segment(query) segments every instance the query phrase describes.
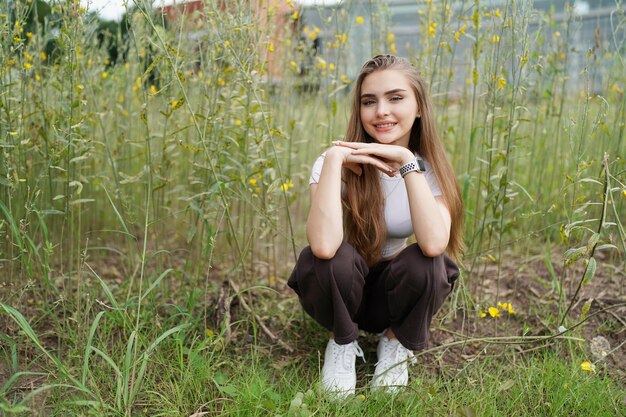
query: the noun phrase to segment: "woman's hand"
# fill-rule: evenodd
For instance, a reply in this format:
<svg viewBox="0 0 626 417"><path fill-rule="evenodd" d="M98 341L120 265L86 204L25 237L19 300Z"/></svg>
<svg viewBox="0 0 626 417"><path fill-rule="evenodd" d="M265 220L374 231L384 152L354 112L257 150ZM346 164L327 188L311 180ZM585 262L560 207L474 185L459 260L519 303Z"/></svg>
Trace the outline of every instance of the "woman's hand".
<svg viewBox="0 0 626 417"><path fill-rule="evenodd" d="M352 150L349 155L351 160L359 160L368 161L360 163L373 163L370 161L376 161L393 170L392 175L404 164L413 160L415 156L410 150L402 146L374 143L353 142L335 141L334 144L339 148L347 148ZM376 165L374 165L386 173L390 173Z"/></svg>
<svg viewBox="0 0 626 417"><path fill-rule="evenodd" d="M382 172L392 177L397 171L396 164L391 164L383 158L379 157L373 152L360 152L356 148L343 145L351 142L334 142L335 146L329 149L326 153L328 158L328 154L335 155L339 155L343 162L342 165L356 174L360 176L362 173L362 169L361 164L368 164L374 166Z"/></svg>

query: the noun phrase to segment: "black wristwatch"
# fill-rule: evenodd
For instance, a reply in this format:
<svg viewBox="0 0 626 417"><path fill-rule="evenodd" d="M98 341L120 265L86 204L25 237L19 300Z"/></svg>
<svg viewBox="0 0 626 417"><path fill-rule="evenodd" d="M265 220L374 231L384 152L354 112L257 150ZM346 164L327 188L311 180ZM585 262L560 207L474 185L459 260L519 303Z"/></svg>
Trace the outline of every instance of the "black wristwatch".
<svg viewBox="0 0 626 417"><path fill-rule="evenodd" d="M425 169L424 161L417 157L414 160L409 162L405 164L400 167L400 171L401 177L403 177L410 172L415 172L422 173L426 170Z"/></svg>

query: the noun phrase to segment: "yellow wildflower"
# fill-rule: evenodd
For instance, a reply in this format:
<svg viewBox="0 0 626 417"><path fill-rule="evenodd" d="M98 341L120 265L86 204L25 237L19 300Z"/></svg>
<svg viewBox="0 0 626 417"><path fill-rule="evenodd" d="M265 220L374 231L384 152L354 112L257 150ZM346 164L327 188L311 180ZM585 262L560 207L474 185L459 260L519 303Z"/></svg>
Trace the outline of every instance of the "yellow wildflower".
<svg viewBox="0 0 626 417"><path fill-rule="evenodd" d="M24 51L23 54L24 58L29 61L32 61L33 59L33 58L28 52Z"/></svg>
<svg viewBox="0 0 626 417"><path fill-rule="evenodd" d="M363 24L364 24L364 17L362 16L356 16L355 21L358 26L359 26Z"/></svg>
<svg viewBox="0 0 626 417"><path fill-rule="evenodd" d="M205 334L207 338L212 338L214 336L214 332L213 330L209 328L205 328Z"/></svg>
<svg viewBox="0 0 626 417"><path fill-rule="evenodd" d="M240 119L236 119L234 122L235 125L237 126L241 126L243 123Z"/></svg>
<svg viewBox="0 0 626 417"><path fill-rule="evenodd" d="M626 199L626 189L623 189L622 192L623 197L625 197Z"/></svg>
<svg viewBox="0 0 626 417"><path fill-rule="evenodd" d="M481 310L479 311L479 315L481 318L485 318L487 314L487 313Z"/></svg>
<svg viewBox="0 0 626 417"><path fill-rule="evenodd" d="M436 22L432 22L428 29L429 35L430 36L434 38L436 34L436 30L437 24Z"/></svg>
<svg viewBox="0 0 626 417"><path fill-rule="evenodd" d="M488 311L490 316L494 318L500 318L501 316L499 309L495 307L489 307Z"/></svg>
<svg viewBox="0 0 626 417"><path fill-rule="evenodd" d="M561 35L559 31L555 31L557 32L554 32L553 36L556 38L559 38Z"/></svg>
<svg viewBox="0 0 626 417"><path fill-rule="evenodd" d="M498 307L505 311L509 314L515 314L515 312L513 308L512 303L504 303L498 302Z"/></svg>
<svg viewBox="0 0 626 417"><path fill-rule="evenodd" d="M454 35L454 39L457 44L460 40L460 33L461 35L460 31L456 31Z"/></svg>
<svg viewBox="0 0 626 417"><path fill-rule="evenodd" d="M294 20L298 20L299 16L299 12L297 11L296 11L292 14L291 18Z"/></svg>
<svg viewBox="0 0 626 417"><path fill-rule="evenodd" d="M346 84L350 84L351 80L344 74L342 74L340 78L341 81Z"/></svg>
<svg viewBox="0 0 626 417"><path fill-rule="evenodd" d="M271 42L270 42L268 47L268 51L270 52L274 52L275 48L273 43Z"/></svg>
<svg viewBox="0 0 626 417"><path fill-rule="evenodd" d="M290 66L295 69L299 68L298 67L298 65L295 61L291 60L293 61L290 61Z"/></svg>
<svg viewBox="0 0 626 417"><path fill-rule="evenodd" d="M580 366L583 371L590 372L595 372L595 365L592 363L588 361L583 361Z"/></svg>
<svg viewBox="0 0 626 417"><path fill-rule="evenodd" d="M467 25L465 24L463 24L459 30L459 31L461 34L465 34L465 32Z"/></svg>
<svg viewBox="0 0 626 417"><path fill-rule="evenodd" d="M154 96L155 95L159 92L158 91L155 85L153 83L150 87L150 91L149 94Z"/></svg>
<svg viewBox="0 0 626 417"><path fill-rule="evenodd" d="M395 38L395 34L393 33L389 33L387 37L387 39L389 42L393 42Z"/></svg>
<svg viewBox="0 0 626 417"><path fill-rule="evenodd" d="M280 188L282 191L286 191L291 188L293 188L294 185L292 180L288 180L290 181L283 183L280 187Z"/></svg>
<svg viewBox="0 0 626 417"><path fill-rule="evenodd" d="M255 186L257 183L257 179L253 177L253 179L252 177L249 181L250 185Z"/></svg>
<svg viewBox="0 0 626 417"><path fill-rule="evenodd" d="M106 71L101 73L101 77L102 79L106 79L108 77L108 73Z"/></svg>
<svg viewBox="0 0 626 417"><path fill-rule="evenodd" d="M497 88L500 90L504 89L504 88L507 83L505 79L503 77L499 77L497 85Z"/></svg>
<svg viewBox="0 0 626 417"><path fill-rule="evenodd" d="M219 77L217 81L218 86L224 86L226 84L225 80L220 77Z"/></svg>
<svg viewBox="0 0 626 417"><path fill-rule="evenodd" d="M47 59L47 55L45 51L43 51L40 53L40 57L42 61L46 61Z"/></svg>
<svg viewBox="0 0 626 417"><path fill-rule="evenodd" d="M500 17L501 16L500 9L495 9L493 12L496 17Z"/></svg>
<svg viewBox="0 0 626 417"><path fill-rule="evenodd" d="M327 66L327 64L325 60L319 57L318 56L316 66L321 69L325 69Z"/></svg>
<svg viewBox="0 0 626 417"><path fill-rule="evenodd" d="M498 35L493 35L492 40L493 43L499 43L500 41L500 36Z"/></svg>
<svg viewBox="0 0 626 417"><path fill-rule="evenodd" d="M224 43L224 48L228 49L230 47L230 43L227 39Z"/></svg>
<svg viewBox="0 0 626 417"><path fill-rule="evenodd" d="M618 93L618 94L622 94L624 92L620 85L616 83L611 88L611 92Z"/></svg>
<svg viewBox="0 0 626 417"><path fill-rule="evenodd" d="M31 64L29 62L25 62L24 64L24 68L27 70L30 70L31 68Z"/></svg>

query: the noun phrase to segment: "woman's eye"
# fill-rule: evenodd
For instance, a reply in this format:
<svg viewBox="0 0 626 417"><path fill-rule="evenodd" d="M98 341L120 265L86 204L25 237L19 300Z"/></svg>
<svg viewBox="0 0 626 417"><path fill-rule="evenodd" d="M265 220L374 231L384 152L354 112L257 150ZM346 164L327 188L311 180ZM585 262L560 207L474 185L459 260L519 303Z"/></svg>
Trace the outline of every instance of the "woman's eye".
<svg viewBox="0 0 626 417"><path fill-rule="evenodd" d="M376 102L373 100L366 100L362 102L362 105L367 106L374 104Z"/></svg>
<svg viewBox="0 0 626 417"><path fill-rule="evenodd" d="M403 97L401 96L394 96L392 97L391 97L390 101L399 101L403 99Z"/></svg>

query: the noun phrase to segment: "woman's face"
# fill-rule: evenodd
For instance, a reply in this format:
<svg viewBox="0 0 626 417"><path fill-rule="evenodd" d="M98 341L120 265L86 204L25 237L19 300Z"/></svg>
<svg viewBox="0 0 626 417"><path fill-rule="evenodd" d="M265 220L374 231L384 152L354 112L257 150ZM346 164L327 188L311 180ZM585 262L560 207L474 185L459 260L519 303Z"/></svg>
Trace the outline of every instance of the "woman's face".
<svg viewBox="0 0 626 417"><path fill-rule="evenodd" d="M408 147L411 129L415 120L419 115L419 111L416 98L412 88L405 75L400 71L390 69L374 72L365 77L361 86L360 109L360 116L363 127L367 133L379 143L398 145Z"/></svg>

